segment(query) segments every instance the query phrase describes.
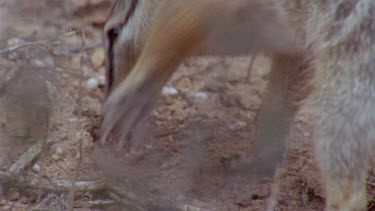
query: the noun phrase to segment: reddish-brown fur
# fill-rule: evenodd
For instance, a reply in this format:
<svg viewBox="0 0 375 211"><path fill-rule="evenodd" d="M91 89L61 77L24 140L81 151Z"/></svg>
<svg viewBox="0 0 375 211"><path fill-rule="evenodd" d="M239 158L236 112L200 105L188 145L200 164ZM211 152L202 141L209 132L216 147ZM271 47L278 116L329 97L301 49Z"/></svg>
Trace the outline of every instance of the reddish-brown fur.
<svg viewBox="0 0 375 211"><path fill-rule="evenodd" d="M236 1L220 0L118 0L106 27L106 34L110 35L116 27L120 30L115 39L107 35L108 89L110 94L103 106L103 120L102 131L105 137L116 126L120 134L117 138L121 139L141 121L155 102L163 86L183 59L191 55L210 54L224 54L233 55L249 53L263 52L271 56L273 64L269 84L264 97L264 105L260 112L257 138L262 140L262 148L283 142L288 132L288 121L294 115L292 102L297 98L307 95L301 106L309 106L314 115L313 123L316 159L324 179L326 194L326 210L365 210L366 206L365 180L369 157L373 150L375 135L375 85L375 2L371 0L334 0L330 1L304 0L240 0ZM301 68L313 72L310 94L295 92L295 83L301 80ZM267 137L267 127L280 129L275 132L277 138Z"/></svg>

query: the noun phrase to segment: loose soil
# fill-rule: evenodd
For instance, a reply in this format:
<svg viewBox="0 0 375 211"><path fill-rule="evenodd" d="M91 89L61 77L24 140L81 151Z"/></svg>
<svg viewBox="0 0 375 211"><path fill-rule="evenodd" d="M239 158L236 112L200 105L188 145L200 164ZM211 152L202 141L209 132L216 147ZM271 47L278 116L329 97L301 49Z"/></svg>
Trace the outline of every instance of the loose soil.
<svg viewBox="0 0 375 211"><path fill-rule="evenodd" d="M253 153L256 116L262 103L261 97L267 82L267 74L270 68L269 59L258 54L250 70L251 56L230 58L218 57L191 58L184 61L167 84L166 89L144 125L131 140L125 149L117 150L107 146L100 146L94 143L100 124L100 110L104 95L104 49L102 43L102 29L112 1L66 0L33 1L17 0L12 2L0 3L0 12L4 11L0 28L0 51L16 45L22 47L0 54L0 167L1 172L9 172L12 166L27 150L41 141L46 142L44 151L23 169L11 176L29 181L44 180L53 181L72 180L75 175L78 157L82 157L78 172L77 181L96 181L109 183L121 190L132 193L136 201L147 210L172 210L180 206L193 211L202 208L209 210L264 210L273 185L273 175L262 171L268 164L253 166L239 162L244 155ZM322 190L322 181L313 160L311 133L309 112L307 108L297 114L288 137L288 149L277 180L280 186L277 208L281 210L322 210L324 206L324 194ZM0 210L27 210L33 208L56 210L66 209L68 192L58 191L31 191L26 187L0 180ZM75 210L133 210L130 205L118 204L90 206L86 202L113 199L99 190L77 193ZM370 200L374 195L374 172L370 171L368 190ZM35 193L40 193L41 201L37 200ZM78 202L86 203L87 206L78 206ZM370 208L374 205L369 201Z"/></svg>

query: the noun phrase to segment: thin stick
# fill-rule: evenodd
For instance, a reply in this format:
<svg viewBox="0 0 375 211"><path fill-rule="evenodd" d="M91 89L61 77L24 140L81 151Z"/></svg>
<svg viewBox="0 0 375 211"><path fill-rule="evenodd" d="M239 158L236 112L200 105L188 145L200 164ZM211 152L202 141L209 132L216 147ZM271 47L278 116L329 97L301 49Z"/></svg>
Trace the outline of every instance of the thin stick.
<svg viewBox="0 0 375 211"><path fill-rule="evenodd" d="M49 125L49 114L48 114L44 117L46 118L44 122L44 129L42 141L41 146L41 160L45 159L45 158L47 155L47 140ZM43 175L44 165L40 165L40 170L38 176L38 180L39 184L41 184L43 180ZM38 191L37 198L37 202L41 201L41 199L43 191L41 187L40 187Z"/></svg>
<svg viewBox="0 0 375 211"><path fill-rule="evenodd" d="M252 69L255 59L257 55L258 54L253 54L255 55L252 55L250 63L248 69L247 76L247 80L251 81L250 80L250 78L252 70Z"/></svg>
<svg viewBox="0 0 375 211"><path fill-rule="evenodd" d="M78 161L77 159L74 175L72 179L71 188L68 199L68 211L73 211L74 205L74 201L76 189L75 184L79 176L80 168L82 160L82 138L83 138L80 134L77 136L78 142L78 150L77 148L78 156ZM77 98L78 112L78 118L81 119L82 117L82 105L81 101L82 97L82 80L83 79L79 78L78 94ZM83 64L85 44L85 32L83 28L81 35L81 40L82 44L80 62L80 66L81 72L83 75ZM77 121L77 128L81 128L80 122L81 121Z"/></svg>
<svg viewBox="0 0 375 211"><path fill-rule="evenodd" d="M0 50L0 55L9 53L17 50L23 48L31 46L36 46L40 45L44 46L48 46L48 44L46 43L50 42L50 40L46 40L46 41L27 42L12 46L8 48Z"/></svg>
<svg viewBox="0 0 375 211"><path fill-rule="evenodd" d="M11 184L11 186L24 190L36 190L41 189L46 192L68 192L71 188L71 181L62 179L60 180L54 179L50 179L50 181L43 180L42 182L37 181L33 180L27 180L19 176L15 176L4 171L0 171L0 178L1 184ZM89 191L97 192L103 190L110 190L113 188L100 181L95 181L76 181L75 186L76 184L76 190L80 192Z"/></svg>
<svg viewBox="0 0 375 211"><path fill-rule="evenodd" d="M10 168L8 171L9 173L13 175L17 175L18 174L28 166L29 166L34 159L41 153L42 149L42 143L38 143L28 149Z"/></svg>

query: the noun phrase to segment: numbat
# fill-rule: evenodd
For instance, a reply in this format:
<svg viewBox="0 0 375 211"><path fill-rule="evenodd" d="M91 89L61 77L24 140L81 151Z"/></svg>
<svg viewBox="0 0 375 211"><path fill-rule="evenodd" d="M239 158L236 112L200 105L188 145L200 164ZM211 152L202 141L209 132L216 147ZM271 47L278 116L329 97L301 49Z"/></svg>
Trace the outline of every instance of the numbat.
<svg viewBox="0 0 375 211"><path fill-rule="evenodd" d="M143 120L158 98L163 87L182 60L188 57L206 54L225 55L237 55L252 54L260 52L270 56L272 61L271 74L259 118L257 138L262 139L262 145L272 145L284 140L289 128L289 121L297 109L293 102L302 97L301 106L308 106L313 114L313 138L315 145L315 157L324 180L326 199L326 210L366 210L366 180L368 161L373 150L375 139L375 0L333 0L329 1L303 0L118 0L113 8L105 28L107 55L107 98L103 106L102 140L107 138L109 133L114 130L121 131L115 139L121 140ZM310 92L303 93L299 82L304 81L304 69L313 74L310 83L303 82ZM276 137L267 137L265 127L277 128Z"/></svg>

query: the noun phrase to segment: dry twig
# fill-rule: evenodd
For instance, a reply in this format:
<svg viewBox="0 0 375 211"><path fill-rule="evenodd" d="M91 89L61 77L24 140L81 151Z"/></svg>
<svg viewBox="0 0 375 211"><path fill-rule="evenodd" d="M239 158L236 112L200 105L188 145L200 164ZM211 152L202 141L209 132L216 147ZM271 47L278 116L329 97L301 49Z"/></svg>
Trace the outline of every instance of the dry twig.
<svg viewBox="0 0 375 211"><path fill-rule="evenodd" d="M6 54L24 48L32 46L43 46L48 47L48 43L55 40L56 39L51 39L49 40L44 41L28 42L24 42L17 45L11 46L11 47L0 50L0 55Z"/></svg>
<svg viewBox="0 0 375 211"><path fill-rule="evenodd" d="M248 68L247 77L246 76L247 80L250 80L250 76L251 76L252 69L255 59L257 55L255 54L251 56L251 58L250 63Z"/></svg>
<svg viewBox="0 0 375 211"><path fill-rule="evenodd" d="M16 175L28 166L29 166L34 159L41 153L42 147L42 143L38 142L40 143L38 143L31 147L19 158L17 162L12 165L9 170L8 169L9 174Z"/></svg>
<svg viewBox="0 0 375 211"><path fill-rule="evenodd" d="M73 211L74 205L74 200L76 188L76 182L79 175L80 168L82 160L82 147L83 149L82 143L82 139L81 135L76 136L78 143L77 147L78 157L75 168L75 170L71 183L71 189L69 193L68 202L68 209L66 210ZM78 95L76 99L78 107L78 118L81 119L83 115L82 114L82 101L81 103L82 95L82 89L83 87L81 78L79 78L78 93ZM85 32L83 29L81 35L81 39L82 45L80 55L80 68L82 75L83 73L83 60L85 44ZM77 128L81 128L80 121L77 121Z"/></svg>

